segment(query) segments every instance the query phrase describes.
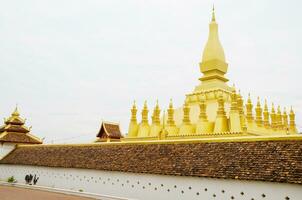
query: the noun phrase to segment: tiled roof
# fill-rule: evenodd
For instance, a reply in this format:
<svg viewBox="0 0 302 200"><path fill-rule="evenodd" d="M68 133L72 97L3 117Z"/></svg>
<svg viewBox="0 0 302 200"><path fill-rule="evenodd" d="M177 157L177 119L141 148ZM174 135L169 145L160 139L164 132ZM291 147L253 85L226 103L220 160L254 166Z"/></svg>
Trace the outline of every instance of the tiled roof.
<svg viewBox="0 0 302 200"><path fill-rule="evenodd" d="M39 139L35 137L30 134L14 132L2 132L4 133L0 133L0 142L8 142L15 143L32 144L41 144L43 143Z"/></svg>
<svg viewBox="0 0 302 200"><path fill-rule="evenodd" d="M4 164L10 164L31 165L68 168L82 168L125 172L188 176L233 179L252 180L293 183L302 184L302 141L260 141L256 142L238 142L194 143L166 144L111 144L63 145L40 145L20 146L3 159L0 162Z"/></svg>
<svg viewBox="0 0 302 200"><path fill-rule="evenodd" d="M119 124L112 123L108 122L102 122L102 123L101 127L97 135L97 137L102 138L109 138L118 139L122 138L122 135L120 129Z"/></svg>
<svg viewBox="0 0 302 200"><path fill-rule="evenodd" d="M4 125L0 127L0 142L9 142L13 143L30 144L41 144L42 142L40 139L30 134L30 128L28 128L23 124L25 124L25 120L21 118L18 109L16 108L15 110L7 120L5 120L5 124Z"/></svg>
<svg viewBox="0 0 302 200"><path fill-rule="evenodd" d="M23 133L27 133L31 131L26 127L23 125L17 125L9 124L7 125L3 125L5 126L0 127L0 133L7 131L8 132L14 132Z"/></svg>

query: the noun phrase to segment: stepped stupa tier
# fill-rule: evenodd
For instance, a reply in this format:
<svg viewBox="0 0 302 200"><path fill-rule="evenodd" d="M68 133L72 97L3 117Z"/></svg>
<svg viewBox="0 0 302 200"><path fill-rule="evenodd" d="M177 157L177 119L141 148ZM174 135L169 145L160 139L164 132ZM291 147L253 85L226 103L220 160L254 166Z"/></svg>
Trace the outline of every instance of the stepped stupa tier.
<svg viewBox="0 0 302 200"><path fill-rule="evenodd" d="M144 104L142 111L142 118L141 123L137 123L136 113L137 109L136 105L133 106L128 135L124 140L155 140L163 137L158 134L165 132L167 135L163 138L168 139L201 138L208 137L244 137L261 136L278 137L294 135L299 136L295 122L295 114L292 108L287 113L286 106L281 112L281 106L276 106L272 103L269 109L267 99L258 97L256 102L252 102L250 94L245 100L241 95L239 90L227 84L228 80L226 74L228 70L228 66L222 45L219 39L218 29L218 25L216 21L215 12L213 7L211 23L209 25L209 33L208 40L205 46L199 66L202 74L200 79L200 84L196 86L192 93L187 94L183 106L174 110L172 99L167 110L167 116L160 118L168 120L159 120L160 110L158 102L155 107L152 117L152 124L148 123L148 111L147 103Z"/></svg>

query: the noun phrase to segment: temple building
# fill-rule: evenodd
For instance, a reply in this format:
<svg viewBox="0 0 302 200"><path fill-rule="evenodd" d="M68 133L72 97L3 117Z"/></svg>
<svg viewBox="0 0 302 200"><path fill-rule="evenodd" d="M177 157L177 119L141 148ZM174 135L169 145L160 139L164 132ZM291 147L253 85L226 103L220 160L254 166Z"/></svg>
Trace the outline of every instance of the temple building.
<svg viewBox="0 0 302 200"><path fill-rule="evenodd" d="M30 134L30 129L24 126L25 120L21 119L17 110L5 121L5 125L0 129L0 139L18 143L4 155L0 157L0 183L12 176L18 181L13 185L23 187L32 187L25 184L25 177L29 174L36 175L39 179L34 188L44 190L80 195L97 199L120 200L131 200L135 199L146 200L257 200L300 200L302 196L302 136L298 133L295 123L295 115L293 109L281 110L281 106L276 106L259 97L256 102L252 102L250 95L245 100L240 94L239 90L227 84L226 72L228 68L223 49L218 37L218 27L213 10L208 41L205 47L200 65L201 76L200 85L196 86L193 92L187 95L182 108L175 109L171 99L167 112L161 110L158 101L151 112L151 120L149 120L149 109L146 101L141 111L141 121L136 120L138 111L135 101L132 107L129 129L127 136L123 137L118 124L110 122L102 122L100 127L97 131L96 140L86 144L41 144L40 140Z"/></svg>
<svg viewBox="0 0 302 200"><path fill-rule="evenodd" d="M280 106L276 107L272 102L270 109L266 99L258 97L257 102L252 102L250 95L245 100L235 86L227 85L228 79L226 76L228 69L228 65L223 48L219 39L218 30L218 26L213 8L211 21L209 25L209 33L208 40L205 46L199 66L202 74L200 78L200 84L196 86L192 93L187 94L183 106L174 110L172 99L167 110L167 116L164 116L166 120L160 119L160 108L157 102L152 114L152 122L148 123L148 117L149 109L145 101L141 114L141 122L137 123L137 106L134 104L131 110L131 119L127 137L122 141L141 140L156 140L160 138L161 129L165 128L166 135L165 139L203 138L255 136L280 137L284 136L297 135L298 133L295 123L295 114L292 108L284 107L283 113Z"/></svg>
<svg viewBox="0 0 302 200"><path fill-rule="evenodd" d="M17 106L14 111L8 119L4 119L4 125L0 127L0 145L1 143L0 152L0 159L12 150L14 149L15 145L20 144L42 144L42 141L38 138L30 133L30 128L26 127L25 124L25 119L21 118Z"/></svg>
<svg viewBox="0 0 302 200"><path fill-rule="evenodd" d="M108 122L102 122L101 125L99 132L97 134L97 140L96 138L95 142L110 142L117 141L119 142L122 137L123 137L121 131L120 132L120 127L118 123Z"/></svg>

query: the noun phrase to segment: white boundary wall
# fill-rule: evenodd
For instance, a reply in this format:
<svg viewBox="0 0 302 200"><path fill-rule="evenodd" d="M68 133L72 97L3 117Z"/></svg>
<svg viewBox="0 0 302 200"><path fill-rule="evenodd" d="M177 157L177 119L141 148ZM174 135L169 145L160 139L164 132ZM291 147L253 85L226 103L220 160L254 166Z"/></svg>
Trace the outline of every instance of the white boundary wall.
<svg viewBox="0 0 302 200"><path fill-rule="evenodd" d="M85 192L132 199L151 200L198 200L228 200L232 199L249 200L302 200L302 185L295 184L277 183L250 181L244 181L224 179L214 179L193 177L171 176L144 174L127 173L119 172L95 170L67 168L56 168L19 165L8 165L0 164L0 179L5 180L10 176L14 176L18 183L25 183L24 179L26 174L36 174L39 178L37 185L43 186L77 191L82 190Z"/></svg>

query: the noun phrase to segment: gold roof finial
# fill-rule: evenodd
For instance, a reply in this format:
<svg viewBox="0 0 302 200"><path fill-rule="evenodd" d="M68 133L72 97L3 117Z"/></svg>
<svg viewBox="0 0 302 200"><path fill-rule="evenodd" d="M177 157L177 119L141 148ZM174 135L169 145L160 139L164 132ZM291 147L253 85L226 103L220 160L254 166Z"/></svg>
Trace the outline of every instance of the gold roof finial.
<svg viewBox="0 0 302 200"><path fill-rule="evenodd" d="M159 107L159 102L157 98L156 103L156 107Z"/></svg>
<svg viewBox="0 0 302 200"><path fill-rule="evenodd" d="M20 115L18 109L18 105L17 103L14 111L12 114L12 116L19 116Z"/></svg>
<svg viewBox="0 0 302 200"><path fill-rule="evenodd" d="M133 108L136 108L136 100L134 100L133 103Z"/></svg>
<svg viewBox="0 0 302 200"><path fill-rule="evenodd" d="M215 12L215 8L213 3L212 12L212 20L210 21L215 22L216 21Z"/></svg>
<svg viewBox="0 0 302 200"><path fill-rule="evenodd" d="M163 110L163 129L165 129L165 110Z"/></svg>
<svg viewBox="0 0 302 200"><path fill-rule="evenodd" d="M247 103L250 104L251 104L251 96L249 92L248 94L248 98Z"/></svg>
<svg viewBox="0 0 302 200"><path fill-rule="evenodd" d="M173 108L173 105L172 98L170 98L169 108Z"/></svg>

